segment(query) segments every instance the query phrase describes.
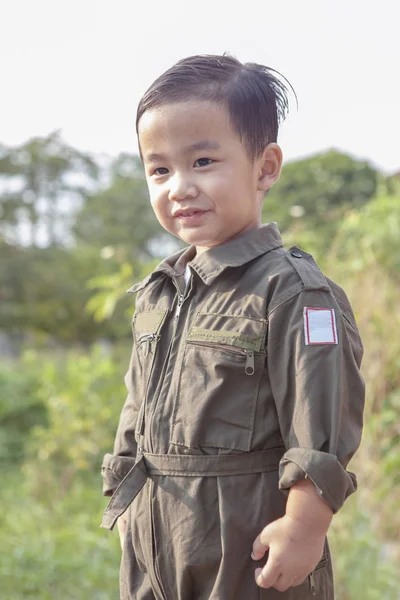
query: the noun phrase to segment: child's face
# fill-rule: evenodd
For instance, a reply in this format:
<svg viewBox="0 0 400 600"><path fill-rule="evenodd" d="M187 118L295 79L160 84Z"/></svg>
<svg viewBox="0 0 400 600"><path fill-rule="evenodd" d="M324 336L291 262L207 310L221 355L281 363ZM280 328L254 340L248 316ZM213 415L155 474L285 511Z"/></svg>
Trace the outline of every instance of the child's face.
<svg viewBox="0 0 400 600"><path fill-rule="evenodd" d="M238 135L232 130L227 109L210 102L192 101L168 105L145 112L139 123L139 139L152 206L159 221L164 228L187 243L195 245L198 253L222 243L245 231L260 225L263 194L279 176L281 161L280 148L275 144L270 144L262 156L252 162Z"/></svg>

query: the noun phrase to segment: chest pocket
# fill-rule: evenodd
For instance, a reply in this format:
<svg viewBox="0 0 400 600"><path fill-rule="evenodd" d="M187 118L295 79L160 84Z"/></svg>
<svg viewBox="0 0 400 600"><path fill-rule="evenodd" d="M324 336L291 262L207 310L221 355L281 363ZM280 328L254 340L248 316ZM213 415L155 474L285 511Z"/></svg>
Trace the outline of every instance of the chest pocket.
<svg viewBox="0 0 400 600"><path fill-rule="evenodd" d="M160 331L169 310L165 309L146 311L135 313L133 320L133 327L134 337L140 368L142 381L146 384L150 376L156 350L160 337Z"/></svg>
<svg viewBox="0 0 400 600"><path fill-rule="evenodd" d="M250 448L253 430L254 417L260 382L265 361L265 340L267 324L266 320L233 315L202 313L198 313L188 333L179 376L178 389L174 410L171 443L195 448L204 447L223 448L247 452Z"/></svg>

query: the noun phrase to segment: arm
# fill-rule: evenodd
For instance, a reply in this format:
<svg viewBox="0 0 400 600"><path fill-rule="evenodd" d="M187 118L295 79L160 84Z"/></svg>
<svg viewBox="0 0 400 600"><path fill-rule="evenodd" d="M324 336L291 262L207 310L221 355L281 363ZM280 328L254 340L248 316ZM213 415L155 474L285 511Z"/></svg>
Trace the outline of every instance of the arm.
<svg viewBox="0 0 400 600"><path fill-rule="evenodd" d="M282 592L301 583L315 567L322 556L325 538L333 515L332 509L320 498L311 482L303 479L293 485L289 493L285 516L268 525L255 540L253 547L252 558L259 561L269 548L269 555L267 563L263 569L256 569L255 575L257 584L261 587L266 588L274 587Z"/></svg>
<svg viewBox="0 0 400 600"><path fill-rule="evenodd" d="M320 498L315 489L314 485L308 480L301 480L293 485L289 492L288 500L286 508L286 515L294 522L311 531L316 535L322 535L324 540L333 516L333 512L330 506Z"/></svg>
<svg viewBox="0 0 400 600"><path fill-rule="evenodd" d="M305 290L286 301L269 316L268 352L268 366L281 434L286 450L280 465L279 488L288 495L287 511L284 517L267 526L256 540L254 556L259 560L269 546L268 562L258 583L263 587L272 585L281 591L302 582L304 578L316 565L322 554L325 535L333 513L340 509L347 496L356 490L356 477L345 468L360 443L364 397L364 384L359 372L362 353L361 341L354 323L350 306L346 304L339 306L330 292L318 290ZM306 306L334 309L336 318L338 344L306 345L304 311Z"/></svg>
<svg viewBox="0 0 400 600"><path fill-rule="evenodd" d="M362 344L355 326L350 321L352 308L344 306L339 307L331 293L317 290L307 290L298 294L276 309L269 317L268 350L268 366L272 391L276 407L280 430L286 451L280 463L279 486L282 491L287 493L294 483L307 478L314 483L318 495L330 505L334 513L338 511L348 496L356 490L356 479L354 474L347 471L346 467L359 446L361 438L365 390L359 368L362 356ZM316 307L333 310L335 314L337 344L306 344L304 307Z"/></svg>
<svg viewBox="0 0 400 600"><path fill-rule="evenodd" d="M138 408L135 402L133 371L136 353L136 349L134 345L131 356L129 368L125 376L125 384L128 390L128 394L121 412L119 423L115 439L113 454L106 454L104 457L101 471L103 480L103 494L106 496L111 496L116 488L132 467L135 461L137 446L135 439L135 429L138 413ZM123 515L118 519L117 524L121 545L123 547L126 528L126 520Z"/></svg>
<svg viewBox="0 0 400 600"><path fill-rule="evenodd" d="M111 497L115 489L131 468L135 461L137 446L135 439L135 427L139 409L135 401L136 395L134 389L134 366L136 354L136 349L134 345L132 352L129 367L124 379L128 394L122 409L114 443L114 447L113 454L105 454L102 466L103 488L103 494Z"/></svg>

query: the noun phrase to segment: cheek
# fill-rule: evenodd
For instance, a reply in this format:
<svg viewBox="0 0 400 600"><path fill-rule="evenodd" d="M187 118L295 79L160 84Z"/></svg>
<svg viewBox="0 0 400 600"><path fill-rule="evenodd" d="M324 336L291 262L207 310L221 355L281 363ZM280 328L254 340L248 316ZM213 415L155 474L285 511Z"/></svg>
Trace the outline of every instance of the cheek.
<svg viewBox="0 0 400 600"><path fill-rule="evenodd" d="M167 205L167 201L165 200L164 195L160 187L153 186L149 186L149 190L150 200L153 210L157 213L164 212Z"/></svg>
<svg viewBox="0 0 400 600"><path fill-rule="evenodd" d="M224 201L224 198L231 195L233 187L232 182L234 181L231 176L226 173L221 174L215 174L211 177L207 178L200 182L198 189L203 192L208 196L218 202Z"/></svg>

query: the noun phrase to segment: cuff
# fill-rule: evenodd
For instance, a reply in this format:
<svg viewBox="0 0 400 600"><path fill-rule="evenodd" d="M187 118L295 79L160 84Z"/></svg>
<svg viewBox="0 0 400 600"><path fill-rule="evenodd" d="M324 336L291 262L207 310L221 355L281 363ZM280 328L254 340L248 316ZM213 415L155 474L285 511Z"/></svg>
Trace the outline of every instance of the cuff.
<svg viewBox="0 0 400 600"><path fill-rule="evenodd" d="M357 490L357 483L356 476L352 473L345 470L335 455L311 449L297 448L291 448L285 453L280 462L279 469L279 489L283 491L288 491L292 485L298 481L305 479L309 479L314 485L318 494L327 502L335 513L339 510L348 496Z"/></svg>
<svg viewBox="0 0 400 600"><path fill-rule="evenodd" d="M135 463L135 458L130 457L107 454L104 457L101 472L103 480L103 495L107 496L111 496L116 488L128 473Z"/></svg>

